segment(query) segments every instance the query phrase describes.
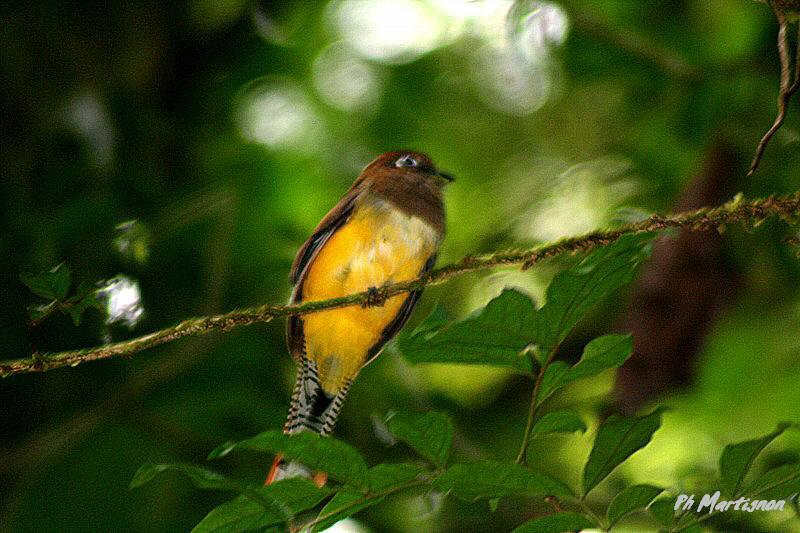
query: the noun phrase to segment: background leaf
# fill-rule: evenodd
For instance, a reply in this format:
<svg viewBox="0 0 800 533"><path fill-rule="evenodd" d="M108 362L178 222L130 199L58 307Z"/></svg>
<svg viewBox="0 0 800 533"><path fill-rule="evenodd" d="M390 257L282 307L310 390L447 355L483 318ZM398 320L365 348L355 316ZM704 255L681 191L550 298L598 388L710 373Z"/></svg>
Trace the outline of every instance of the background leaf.
<svg viewBox="0 0 800 533"><path fill-rule="evenodd" d="M59 303L54 300L44 305L36 305L28 306L27 309L29 318L32 323L38 322L43 318L50 313L54 311L58 304Z"/></svg>
<svg viewBox="0 0 800 533"><path fill-rule="evenodd" d="M562 496L572 496L573 494L569 487L561 481L545 473L526 467L510 463L503 463L491 461L484 461L474 463L453 465L434 481L434 487L444 491L448 490L461 499L468 501L493 498L510 495L543 496L547 495Z"/></svg>
<svg viewBox="0 0 800 533"><path fill-rule="evenodd" d="M572 532L590 528L596 528L596 524L583 514L572 512L559 512L554 514L532 520L514 529L512 533L551 533Z"/></svg>
<svg viewBox="0 0 800 533"><path fill-rule="evenodd" d="M66 296L69 289L71 273L69 269L65 263L61 263L49 271L41 274L35 274L21 273L20 278L21 282L25 285L35 294L47 299L62 301Z"/></svg>
<svg viewBox="0 0 800 533"><path fill-rule="evenodd" d="M355 514L368 507L376 505L384 500L385 494L374 494L392 487L405 484L416 479L424 471L418 465L402 464L379 464L369 470L370 492L366 495L358 491L349 489L345 487L339 490L320 512L317 518L319 521L313 527L314 532L322 531L330 527L337 522Z"/></svg>
<svg viewBox="0 0 800 533"><path fill-rule="evenodd" d="M532 370L529 359L520 356L521 352L530 343L532 318L535 308L529 297L513 289L504 289L501 294L493 299L483 308L466 319L436 330L442 324L439 316L432 316L411 333L401 334L398 340L398 346L408 360L414 363L444 362L501 366L527 373Z"/></svg>
<svg viewBox="0 0 800 533"><path fill-rule="evenodd" d="M726 445L720 457L719 466L722 485L726 494L733 496L737 496L744 480L755 459L767 445L784 432L792 424L780 423L776 430L762 437L734 444Z"/></svg>
<svg viewBox="0 0 800 533"><path fill-rule="evenodd" d="M75 295L68 300L66 309L72 319L75 326L79 326L81 322L83 315L88 308L93 307L100 309L103 307L96 295L96 288L92 285L88 283L82 283L76 291Z"/></svg>
<svg viewBox="0 0 800 533"><path fill-rule="evenodd" d="M610 527L612 527L621 519L626 515L638 509L646 508L664 489L650 485L643 484L628 487L617 494L610 504L607 510L607 519Z"/></svg>
<svg viewBox="0 0 800 533"><path fill-rule="evenodd" d="M441 413L409 414L401 412L393 412L387 418L387 423L390 431L397 438L405 442L438 467L443 468L446 464L449 455L453 432L452 422L448 416Z"/></svg>
<svg viewBox="0 0 800 533"><path fill-rule="evenodd" d="M243 495L241 495L212 509L192 530L192 533L235 533L262 530L271 526L277 525L284 522L275 515L265 510L263 506Z"/></svg>
<svg viewBox="0 0 800 533"><path fill-rule="evenodd" d="M675 512L674 507L676 502L675 498L669 497L662 497L651 503L648 509L649 513L662 525L666 527L671 527L675 521Z"/></svg>
<svg viewBox="0 0 800 533"><path fill-rule="evenodd" d="M324 471L332 478L363 490L367 489L367 466L360 454L350 445L331 437L324 437L308 432L303 432L293 435L285 435L280 431L272 430L243 441L223 445L210 453L209 458L223 457L234 450L249 450L283 454L288 458L297 460L312 470Z"/></svg>
<svg viewBox="0 0 800 533"><path fill-rule="evenodd" d="M577 431L585 432L587 428L586 425L577 413L570 409L562 409L555 411L549 412L545 414L534 423L531 433L531 438L544 435L550 433L571 433Z"/></svg>
<svg viewBox="0 0 800 533"><path fill-rule="evenodd" d="M584 496L610 473L615 468L631 455L648 444L654 433L660 426L662 409L658 409L652 413L641 417L625 417L613 415L601 423L593 446L583 472L583 492Z"/></svg>
<svg viewBox="0 0 800 533"><path fill-rule="evenodd" d="M648 254L645 245L654 235L638 235L620 239L607 247L596 249L582 261L557 275L548 288L546 304L537 311L530 298L513 289L506 289L482 309L471 316L449 326L441 327L441 315L432 315L413 332L400 335L398 341L399 348L412 363L441 362L503 366L525 373L532 371L529 359L519 356L527 346L536 345L540 360L561 341L584 315L596 304L630 280L637 265Z"/></svg>
<svg viewBox="0 0 800 533"><path fill-rule="evenodd" d="M163 472L169 471L181 473L188 477L196 487L204 489L219 489L240 491L244 490L245 485L237 481L230 479L223 475L208 469L193 465L181 464L145 464L138 469L130 483L130 489L139 487L153 479L155 476Z"/></svg>
<svg viewBox="0 0 800 533"><path fill-rule="evenodd" d="M197 532L233 532L259 530L287 523L298 513L313 508L331 493L330 489L317 487L310 481L299 479L285 479L263 487L249 488L246 493L213 509L192 531Z"/></svg>
<svg viewBox="0 0 800 533"><path fill-rule="evenodd" d="M621 366L633 353L633 338L629 335L611 334L596 338L586 345L582 357L574 366L570 367L562 362L555 362L548 366L543 377L537 402L540 404L557 390L577 380L594 376L603 371Z"/></svg>
<svg viewBox="0 0 800 533"><path fill-rule="evenodd" d="M531 343L540 346L544 351L548 351L561 342L583 316L596 304L630 281L639 262L647 256L649 252L645 246L654 236L652 233L622 238L606 247L596 249L577 265L557 275L549 286L545 305L536 314L532 327L535 337Z"/></svg>
<svg viewBox="0 0 800 533"><path fill-rule="evenodd" d="M800 493L800 464L796 463L779 466L771 469L764 473L751 483L744 493L752 498L772 500L773 499L783 499L795 494Z"/></svg>

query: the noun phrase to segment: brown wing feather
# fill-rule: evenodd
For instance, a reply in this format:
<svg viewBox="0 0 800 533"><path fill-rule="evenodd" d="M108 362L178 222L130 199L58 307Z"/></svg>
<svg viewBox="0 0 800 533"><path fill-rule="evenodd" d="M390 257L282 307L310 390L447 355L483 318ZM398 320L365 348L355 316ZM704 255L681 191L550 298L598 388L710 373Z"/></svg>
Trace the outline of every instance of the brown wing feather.
<svg viewBox="0 0 800 533"><path fill-rule="evenodd" d="M299 303L302 292L302 287L307 271L307 267L315 255L321 248L332 234L348 220L361 190L360 184L362 180L358 180L338 203L326 214L307 241L301 246L296 255L291 268L289 278L294 287L290 303ZM302 321L299 316L290 316L287 322L287 343L289 351L295 360L300 360L305 353L305 344Z"/></svg>
<svg viewBox="0 0 800 533"><path fill-rule="evenodd" d="M290 270L289 280L292 285L295 285L306 266L316 252L332 233L346 221L352 211L354 203L358 195L361 191L354 186L348 192L324 217L317 226L312 234L299 249L296 255Z"/></svg>

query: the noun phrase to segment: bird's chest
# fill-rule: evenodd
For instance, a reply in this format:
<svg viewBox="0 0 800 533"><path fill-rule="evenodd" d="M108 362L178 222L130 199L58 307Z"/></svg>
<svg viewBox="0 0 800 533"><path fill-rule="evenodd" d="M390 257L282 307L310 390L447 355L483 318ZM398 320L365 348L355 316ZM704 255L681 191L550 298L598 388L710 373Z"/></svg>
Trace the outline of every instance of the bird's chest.
<svg viewBox="0 0 800 533"><path fill-rule="evenodd" d="M314 299L331 297L358 292L390 282L410 279L417 276L438 245L438 236L431 226L418 217L411 216L385 202L378 200L371 200L358 208L349 221L340 228L326 243L315 258L306 283L306 296Z"/></svg>

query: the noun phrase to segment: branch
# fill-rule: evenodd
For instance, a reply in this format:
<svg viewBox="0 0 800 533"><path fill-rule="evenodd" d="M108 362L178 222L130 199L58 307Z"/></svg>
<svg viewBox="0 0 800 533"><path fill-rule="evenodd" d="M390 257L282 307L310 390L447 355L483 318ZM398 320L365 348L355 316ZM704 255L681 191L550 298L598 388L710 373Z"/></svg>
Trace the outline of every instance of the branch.
<svg viewBox="0 0 800 533"><path fill-rule="evenodd" d="M309 302L297 305L265 305L212 316L188 319L172 327L133 339L92 348L54 353L35 354L29 358L0 361L0 377L7 377L15 374L44 371L117 356L130 356L140 351L190 336L195 336L217 331L225 331L258 323L266 323L281 317L304 314L353 305L373 305L395 295L441 283L465 273L499 266L518 265L524 270L543 260L571 253L585 252L611 243L625 235L659 231L668 228L678 228L694 231L717 229L729 223L747 221L756 223L775 215L800 215L800 191L791 194L746 202L737 198L718 208L707 208L670 215L654 215L642 221L611 230L593 232L522 251L510 250L479 257L469 255L457 262L437 269L415 279L329 300Z"/></svg>
<svg viewBox="0 0 800 533"><path fill-rule="evenodd" d="M769 4L774 12L779 25L777 44L781 67L780 86L778 102L778 113L772 126L764 135L758 145L752 162L747 174L752 175L757 168L768 143L772 137L781 127L786 117L789 102L791 97L797 90L800 85L800 29L798 33L797 51L794 58L795 64L794 74L792 76L792 60L789 50L787 31L788 27L788 20L781 1L777 0L770 0Z"/></svg>

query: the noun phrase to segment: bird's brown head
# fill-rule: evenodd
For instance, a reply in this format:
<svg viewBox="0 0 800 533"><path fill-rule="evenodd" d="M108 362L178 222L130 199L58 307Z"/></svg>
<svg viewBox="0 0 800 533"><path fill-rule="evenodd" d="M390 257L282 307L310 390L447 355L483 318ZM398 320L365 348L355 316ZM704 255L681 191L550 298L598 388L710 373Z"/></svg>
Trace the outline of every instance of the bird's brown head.
<svg viewBox="0 0 800 533"><path fill-rule="evenodd" d="M448 183L453 181L452 176L438 170L430 157L423 153L414 151L395 151L382 154L372 162L363 170L354 187L365 187L377 195L392 202L397 206L410 214L421 217L443 232L444 226L444 211L442 199L442 188Z"/></svg>
<svg viewBox="0 0 800 533"><path fill-rule="evenodd" d="M362 172L360 176L382 181L408 181L420 183L427 182L440 188L453 180L452 176L438 170L430 157L424 153L412 151L391 151L383 154L370 163Z"/></svg>

